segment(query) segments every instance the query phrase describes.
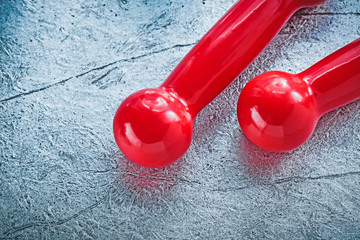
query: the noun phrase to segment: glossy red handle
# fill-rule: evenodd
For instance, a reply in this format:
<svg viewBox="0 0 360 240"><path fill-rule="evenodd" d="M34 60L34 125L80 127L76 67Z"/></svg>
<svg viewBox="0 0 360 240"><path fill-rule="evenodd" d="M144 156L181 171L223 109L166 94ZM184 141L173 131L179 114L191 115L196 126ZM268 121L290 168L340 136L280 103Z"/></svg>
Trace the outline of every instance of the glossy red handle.
<svg viewBox="0 0 360 240"><path fill-rule="evenodd" d="M121 105L117 111L114 120L114 131L115 139L122 152L131 160L140 165L148 167L164 167L174 162L184 154L190 145L192 136L193 120L199 111L204 107L231 83L259 54L279 31L289 17L299 8L318 4L326 0L242 0L235 4L233 8L209 31L178 65L168 78L159 88L142 90L128 97Z"/></svg>
<svg viewBox="0 0 360 240"><path fill-rule="evenodd" d="M303 72L299 74L299 79L300 78L308 82L311 87L316 102L317 110L320 115L330 111L355 100L360 97L360 39L357 40L340 49L317 63Z"/></svg>
<svg viewBox="0 0 360 240"><path fill-rule="evenodd" d="M237 109L239 122L244 133L253 143L269 151L282 152L291 150L303 144L312 134L321 115L327 112L360 98L360 38L330 55L303 72L298 74L292 74L281 72L270 72L259 75L248 83L245 87L240 96Z"/></svg>
<svg viewBox="0 0 360 240"><path fill-rule="evenodd" d="M270 0L242 0L235 5L218 22L199 42L186 56L179 64L163 84L162 87L171 89L177 93L187 104L193 117L209 103L246 69L249 64L257 57L270 42L293 13L298 9L307 5L312 5L325 1L305 1L283 0L278 1Z"/></svg>

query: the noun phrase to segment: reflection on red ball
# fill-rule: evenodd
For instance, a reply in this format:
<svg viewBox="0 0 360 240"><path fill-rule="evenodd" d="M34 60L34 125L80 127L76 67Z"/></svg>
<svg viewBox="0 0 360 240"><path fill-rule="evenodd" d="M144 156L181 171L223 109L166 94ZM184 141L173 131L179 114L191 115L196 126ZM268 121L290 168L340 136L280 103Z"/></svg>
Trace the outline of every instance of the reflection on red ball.
<svg viewBox="0 0 360 240"><path fill-rule="evenodd" d="M258 76L252 80L246 85L241 94L238 102L237 111L239 123L245 135L255 144L264 149L275 152L282 152L289 151L298 147L306 141L311 135L316 125L319 118L315 105L313 94L308 84L303 80L294 75L283 72L277 72L268 72Z"/></svg>
<svg viewBox="0 0 360 240"><path fill-rule="evenodd" d="M176 94L164 88L157 88L155 89L145 89L131 95L121 104L116 113L114 120L113 128L116 142L123 153L132 161L142 166L154 168L158 168L168 166L180 158L187 150L190 145L192 137L193 120L185 104L178 98Z"/></svg>

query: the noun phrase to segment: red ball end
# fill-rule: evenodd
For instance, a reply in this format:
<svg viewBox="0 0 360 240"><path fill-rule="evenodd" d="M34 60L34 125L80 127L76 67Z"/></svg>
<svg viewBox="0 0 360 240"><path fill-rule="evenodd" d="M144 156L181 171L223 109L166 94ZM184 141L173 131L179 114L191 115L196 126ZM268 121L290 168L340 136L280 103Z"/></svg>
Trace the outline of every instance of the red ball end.
<svg viewBox="0 0 360 240"><path fill-rule="evenodd" d="M117 111L114 119L113 128L116 142L123 153L132 161L142 166L153 168L158 168L168 166L177 160L186 152L190 145L192 137L193 120L185 104L178 99L174 93L167 91L163 88L151 89L142 90L128 97L120 106Z"/></svg>
<svg viewBox="0 0 360 240"><path fill-rule="evenodd" d="M247 84L240 95L237 108L238 120L245 135L255 144L264 149L275 152L282 152L289 151L298 147L306 141L311 135L317 123L319 116L316 109L313 95L311 89L306 82L300 79L295 75L282 72L268 72L256 77Z"/></svg>

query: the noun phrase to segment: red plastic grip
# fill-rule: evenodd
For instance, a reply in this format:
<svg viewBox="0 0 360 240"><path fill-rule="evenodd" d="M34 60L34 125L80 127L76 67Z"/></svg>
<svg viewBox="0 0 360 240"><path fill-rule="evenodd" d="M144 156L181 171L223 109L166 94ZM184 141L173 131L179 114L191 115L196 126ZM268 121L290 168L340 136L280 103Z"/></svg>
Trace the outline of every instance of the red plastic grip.
<svg viewBox="0 0 360 240"><path fill-rule="evenodd" d="M215 25L184 58L166 80L159 88L142 90L128 97L121 105L117 111L114 120L114 131L115 139L122 152L131 160L140 165L148 167L164 167L174 162L184 154L190 145L192 136L193 121L199 111L215 98L222 91L255 59L274 37L292 14L299 8L314 5L326 0L243 0L235 4Z"/></svg>
<svg viewBox="0 0 360 240"><path fill-rule="evenodd" d="M277 152L282 152L289 151L298 147L306 141L312 134L320 117L325 113L360 98L360 38L328 56L311 67L304 71L298 74L291 74L283 72L269 72L259 75L248 83L243 90L239 98L237 110L239 123L244 133L252 142L266 150Z"/></svg>

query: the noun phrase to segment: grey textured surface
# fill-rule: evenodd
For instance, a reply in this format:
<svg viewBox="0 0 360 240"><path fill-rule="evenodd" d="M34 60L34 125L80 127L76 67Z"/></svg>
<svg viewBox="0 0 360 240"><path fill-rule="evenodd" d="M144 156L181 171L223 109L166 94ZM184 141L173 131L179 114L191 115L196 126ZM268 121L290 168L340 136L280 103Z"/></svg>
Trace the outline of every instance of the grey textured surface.
<svg viewBox="0 0 360 240"><path fill-rule="evenodd" d="M360 239L360 100L324 115L313 136L305 145L289 153L279 154L266 152L252 145L243 135L237 122L235 110L238 96L245 83L260 73L271 70L300 72L334 51L360 37L360 0L330 0L321 6L297 12L268 47L240 77L214 101L200 113L196 120L192 145L184 157L173 165L162 169L145 169L126 160L116 145L112 133L113 116L121 101L134 91L160 85L180 60L202 36L235 1L180 0L176 1L119 0L99 1L0 0L0 239L260 239Z"/></svg>

